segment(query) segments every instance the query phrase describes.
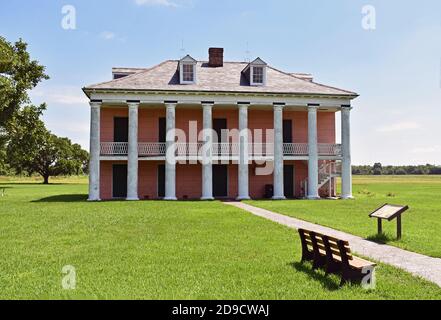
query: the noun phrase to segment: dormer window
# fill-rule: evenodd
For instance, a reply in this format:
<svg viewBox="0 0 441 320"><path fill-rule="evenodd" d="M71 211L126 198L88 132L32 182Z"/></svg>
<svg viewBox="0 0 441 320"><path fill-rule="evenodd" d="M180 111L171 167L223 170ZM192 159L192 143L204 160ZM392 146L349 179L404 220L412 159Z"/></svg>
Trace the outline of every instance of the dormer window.
<svg viewBox="0 0 441 320"><path fill-rule="evenodd" d="M263 85L264 81L264 74L263 76L264 71L263 67L258 66L254 66L253 68L252 66L252 82L257 85L258 84L259 84Z"/></svg>
<svg viewBox="0 0 441 320"><path fill-rule="evenodd" d="M188 64L183 64L183 81L186 82L194 82L194 65Z"/></svg>
<svg viewBox="0 0 441 320"><path fill-rule="evenodd" d="M180 82L182 84L195 84L196 82L196 69L197 61L190 56L188 55L180 60L178 68L179 68Z"/></svg>
<svg viewBox="0 0 441 320"><path fill-rule="evenodd" d="M249 84L252 86L265 86L267 78L266 74L267 70L267 65L264 61L259 58L257 58L246 67L243 71L245 75L249 80Z"/></svg>

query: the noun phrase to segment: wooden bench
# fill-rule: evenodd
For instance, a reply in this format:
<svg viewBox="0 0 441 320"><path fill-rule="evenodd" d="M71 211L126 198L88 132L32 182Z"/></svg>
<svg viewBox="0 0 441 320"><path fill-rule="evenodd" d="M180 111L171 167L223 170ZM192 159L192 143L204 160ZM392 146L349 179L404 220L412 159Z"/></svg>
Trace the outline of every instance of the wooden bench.
<svg viewBox="0 0 441 320"><path fill-rule="evenodd" d="M340 273L342 278L341 285L342 285L348 281L361 281L369 272L365 271L370 269L372 272L376 265L375 263L353 256L348 242L346 241L329 236L304 229L298 229L302 246L302 262L309 261L313 261L313 269L324 268L326 274L335 273Z"/></svg>

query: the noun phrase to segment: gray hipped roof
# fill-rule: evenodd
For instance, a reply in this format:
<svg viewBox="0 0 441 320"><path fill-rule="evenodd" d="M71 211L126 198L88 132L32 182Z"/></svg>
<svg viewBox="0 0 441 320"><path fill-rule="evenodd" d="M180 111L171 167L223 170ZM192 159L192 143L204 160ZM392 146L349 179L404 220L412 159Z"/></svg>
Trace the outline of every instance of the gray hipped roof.
<svg viewBox="0 0 441 320"><path fill-rule="evenodd" d="M179 84L179 78L178 65L179 61L175 60L168 60L156 66L148 69L136 69L137 72L128 76L110 81L88 86L85 89L86 93L89 90L127 90L150 91L192 91L215 92L252 93L308 94L350 96L358 96L353 92L316 83L295 74L283 72L269 66L267 68L267 82L265 86L250 86L248 81L242 72L249 63L243 62L224 62L223 67L209 67L207 62L199 61L196 66L197 80L197 84Z"/></svg>

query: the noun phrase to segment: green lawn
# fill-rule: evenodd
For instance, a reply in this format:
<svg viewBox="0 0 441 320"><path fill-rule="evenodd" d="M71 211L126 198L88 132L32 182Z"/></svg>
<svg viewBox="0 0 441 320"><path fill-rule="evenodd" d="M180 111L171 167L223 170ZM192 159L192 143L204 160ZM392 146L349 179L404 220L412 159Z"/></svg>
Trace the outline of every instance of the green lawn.
<svg viewBox="0 0 441 320"><path fill-rule="evenodd" d="M179 202L175 203L153 202L113 202L85 203L87 187L83 179L53 181L63 184L44 185L2 178L0 182L0 190L5 187L5 196L0 197L0 299L102 299L127 298L164 299L441 299L441 288L396 269L383 265L378 266L377 289L367 292L357 285L338 288L338 277L325 278L323 272L312 272L310 266L300 266L300 244L295 231L218 202ZM72 292L61 289L62 269L64 265L74 265L77 273L77 289Z"/></svg>
<svg viewBox="0 0 441 320"><path fill-rule="evenodd" d="M385 203L409 205L411 209L403 214L403 239L396 242L396 222L383 222L383 228L386 234L381 240L389 244L413 251L436 257L441 257L441 176L354 176L354 201L283 201L279 202L271 201L251 201L247 203L280 213L344 231L356 235L372 239L376 237L377 221L368 217L369 213Z"/></svg>

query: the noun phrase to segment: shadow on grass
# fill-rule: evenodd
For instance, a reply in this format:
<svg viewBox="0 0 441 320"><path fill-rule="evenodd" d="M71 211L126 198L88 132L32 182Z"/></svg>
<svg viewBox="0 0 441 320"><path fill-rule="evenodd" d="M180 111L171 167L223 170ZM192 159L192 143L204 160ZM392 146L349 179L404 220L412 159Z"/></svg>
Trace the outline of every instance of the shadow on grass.
<svg viewBox="0 0 441 320"><path fill-rule="evenodd" d="M34 182L4 182L0 183L0 188L3 188L5 185L7 189L8 187L6 186L17 186L21 185L26 186L52 186L71 185L75 185L75 183L53 183L45 184L41 182L36 182L38 181ZM11 187L10 187L8 188L13 188Z"/></svg>
<svg viewBox="0 0 441 320"><path fill-rule="evenodd" d="M335 291L340 289L340 285L330 277L325 275L323 271L317 270L313 270L311 265L310 264L306 264L299 262L293 262L289 264L289 265L295 269L300 272L306 273L308 276L314 280L321 282L326 289L330 291Z"/></svg>
<svg viewBox="0 0 441 320"><path fill-rule="evenodd" d="M51 203L49 202L56 203L63 203L80 202L84 202L86 201L88 196L84 194L68 194L64 195L58 195L47 197L40 199L32 201L32 202L39 203L44 203L42 202Z"/></svg>
<svg viewBox="0 0 441 320"><path fill-rule="evenodd" d="M383 233L382 234L378 234L372 235L367 237L366 240L374 242L380 244L388 244L386 243L396 240L391 236L387 234Z"/></svg>

